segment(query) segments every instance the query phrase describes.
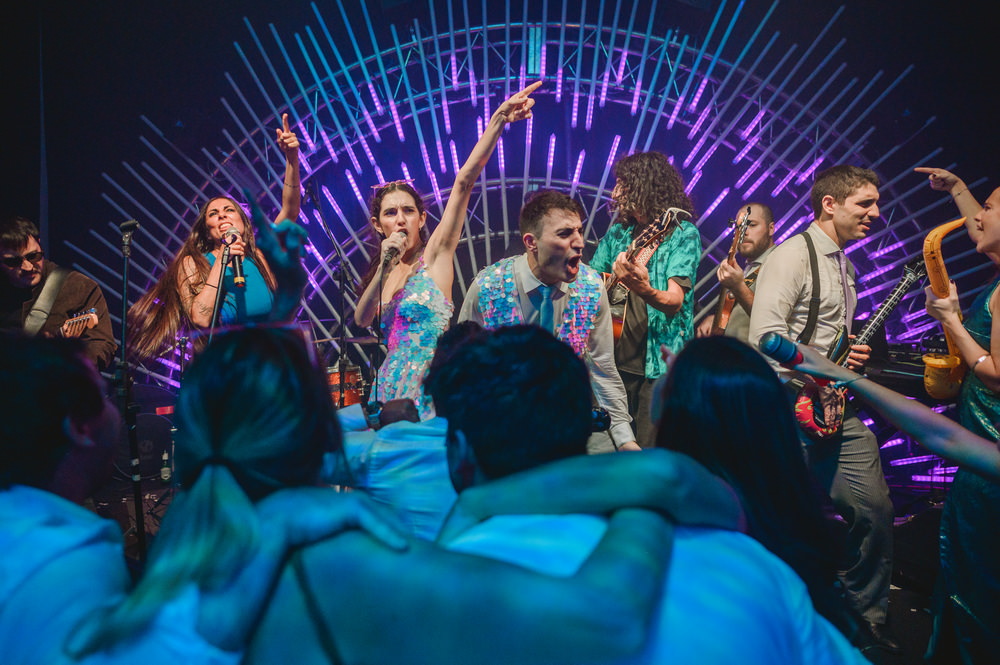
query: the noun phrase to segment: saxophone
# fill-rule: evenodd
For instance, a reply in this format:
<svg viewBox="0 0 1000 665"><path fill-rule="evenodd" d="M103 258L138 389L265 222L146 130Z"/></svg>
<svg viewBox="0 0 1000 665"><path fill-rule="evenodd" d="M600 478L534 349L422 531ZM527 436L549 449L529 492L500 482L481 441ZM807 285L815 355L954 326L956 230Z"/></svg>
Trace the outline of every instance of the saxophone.
<svg viewBox="0 0 1000 665"><path fill-rule="evenodd" d="M945 330L945 336L948 349L948 354L933 353L922 355L925 364L924 383L925 390L930 397L943 400L954 398L958 392L967 369L951 336ZM946 298L950 293L949 279L941 252L941 244L944 236L965 224L967 218L963 217L934 228L924 239L923 253L931 289L938 298Z"/></svg>

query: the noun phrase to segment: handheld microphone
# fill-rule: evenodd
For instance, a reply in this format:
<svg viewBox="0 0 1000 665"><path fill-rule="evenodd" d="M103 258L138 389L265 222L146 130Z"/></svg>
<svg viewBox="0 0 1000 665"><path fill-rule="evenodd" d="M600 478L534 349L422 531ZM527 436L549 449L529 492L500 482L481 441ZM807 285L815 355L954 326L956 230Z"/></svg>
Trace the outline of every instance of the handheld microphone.
<svg viewBox="0 0 1000 665"><path fill-rule="evenodd" d="M803 356L794 342L772 331L767 333L760 338L759 347L761 352L773 359L786 368L792 368L803 361Z"/></svg>
<svg viewBox="0 0 1000 665"><path fill-rule="evenodd" d="M384 253L382 269L385 270L399 254L399 249L395 247L391 247ZM404 238L408 238L408 232L404 229L397 231L397 232L402 234Z"/></svg>
<svg viewBox="0 0 1000 665"><path fill-rule="evenodd" d="M803 356L796 343L772 331L762 336L759 345L761 352L773 359L785 368L792 369L803 361ZM831 383L829 379L814 376L814 381L821 386Z"/></svg>
<svg viewBox="0 0 1000 665"><path fill-rule="evenodd" d="M233 256L232 260L234 276L234 285L240 288L245 287L246 282L243 267L243 256ZM228 245L237 240L241 239L240 233L234 228L230 227L223 234L223 239L230 238L226 243Z"/></svg>

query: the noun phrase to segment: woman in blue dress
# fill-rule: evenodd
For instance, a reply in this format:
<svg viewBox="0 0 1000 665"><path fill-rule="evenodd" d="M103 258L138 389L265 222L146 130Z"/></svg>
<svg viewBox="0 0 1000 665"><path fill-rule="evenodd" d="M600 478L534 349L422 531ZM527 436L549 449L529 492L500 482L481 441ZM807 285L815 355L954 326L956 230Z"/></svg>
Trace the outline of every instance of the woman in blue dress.
<svg viewBox="0 0 1000 665"><path fill-rule="evenodd" d="M394 399L413 399L423 419L433 414L432 404L422 389L422 381L441 333L447 328L453 313L452 292L454 273L454 257L461 235L472 190L481 172L491 155L506 124L531 117L534 100L529 97L542 83L537 81L510 97L494 113L469 157L458 173L439 224L429 236L426 226L427 215L421 196L404 180L378 186L370 203L370 223L382 244L359 288L360 294L355 313L355 322L362 327L371 327L380 311L380 324L386 340L387 355L378 372L375 398L384 402Z"/></svg>
<svg viewBox="0 0 1000 665"><path fill-rule="evenodd" d="M951 484L943 512L940 539L941 570L938 586L937 609L931 646L932 662L953 662L955 650L963 663L996 662L1000 648L1000 517L1000 484L961 465ZM956 288L953 282L949 298L938 298L927 288L927 310L953 339L968 370L958 400L959 423L981 437L996 442L1000 436L1000 317L994 315L1000 306L1000 280L994 278L973 302L963 322ZM1000 188L994 190L981 207L962 179L945 170L937 168L917 168L918 172L927 173L932 189L950 192L966 222L966 228L978 251L1000 266Z"/></svg>
<svg viewBox="0 0 1000 665"><path fill-rule="evenodd" d="M274 274L255 243L253 228L245 211L235 200L227 196L211 198L203 205L186 241L152 288L130 308L128 315L129 354L140 360L155 357L172 347L182 330L201 330L216 325L231 325L270 319L276 283ZM300 212L301 194L297 136L290 130L287 114L282 115L283 128L276 130L276 140L286 159L281 209L274 221L295 220ZM227 242L230 256L242 258L245 285L237 286L232 261L223 270L219 260ZM215 314L216 297L221 289L220 312Z"/></svg>

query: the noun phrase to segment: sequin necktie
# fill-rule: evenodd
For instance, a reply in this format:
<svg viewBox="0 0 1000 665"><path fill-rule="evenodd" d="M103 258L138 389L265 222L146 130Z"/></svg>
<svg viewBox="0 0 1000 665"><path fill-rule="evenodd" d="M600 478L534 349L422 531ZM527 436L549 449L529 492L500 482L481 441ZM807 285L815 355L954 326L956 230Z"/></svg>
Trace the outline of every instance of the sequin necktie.
<svg viewBox="0 0 1000 665"><path fill-rule="evenodd" d="M549 332L553 332L554 322L554 310L552 296L553 286L541 285L538 289L542 297L539 313L539 326Z"/></svg>

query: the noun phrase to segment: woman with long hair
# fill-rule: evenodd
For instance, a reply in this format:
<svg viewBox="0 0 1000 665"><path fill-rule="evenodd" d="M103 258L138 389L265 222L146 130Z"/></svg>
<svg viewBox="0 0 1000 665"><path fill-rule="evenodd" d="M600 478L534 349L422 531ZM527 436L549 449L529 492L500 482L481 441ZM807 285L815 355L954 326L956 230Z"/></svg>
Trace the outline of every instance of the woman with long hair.
<svg viewBox="0 0 1000 665"><path fill-rule="evenodd" d="M422 419L433 414L430 399L422 391L421 382L430 363L438 337L447 328L453 313L452 293L454 274L454 258L464 225L472 190L507 124L531 117L534 101L530 96L542 83L536 82L516 93L498 107L456 178L439 224L429 236L426 224L427 213L421 196L408 182L398 181L378 186L370 202L370 223L381 245L359 287L360 295L354 317L357 325L370 327L381 312L379 324L386 337L387 355L378 371L376 399L384 402L394 399L415 399Z"/></svg>
<svg viewBox="0 0 1000 665"><path fill-rule="evenodd" d="M273 272L255 242L254 230L243 207L230 196L217 196L205 202L191 227L189 236L152 288L128 310L128 353L139 360L153 358L170 348L183 330L207 329L214 324L231 324L267 320L271 315L276 282ZM278 145L286 157L281 209L273 222L295 220L299 214L301 198L297 136L289 128L287 114L282 114L283 127L276 130ZM242 259L245 284L237 284L232 266L222 266L220 260L225 245L229 246L229 256ZM221 312L214 312L218 300Z"/></svg>
<svg viewBox="0 0 1000 665"><path fill-rule="evenodd" d="M749 534L792 568L806 584L815 609L853 641L858 637L858 625L836 587L839 549L822 508L822 493L813 483L804 458L789 398L776 374L761 355L736 338L718 336L693 340L677 355L662 386L659 404L657 446L689 455L731 485L740 497L746 515Z"/></svg>

